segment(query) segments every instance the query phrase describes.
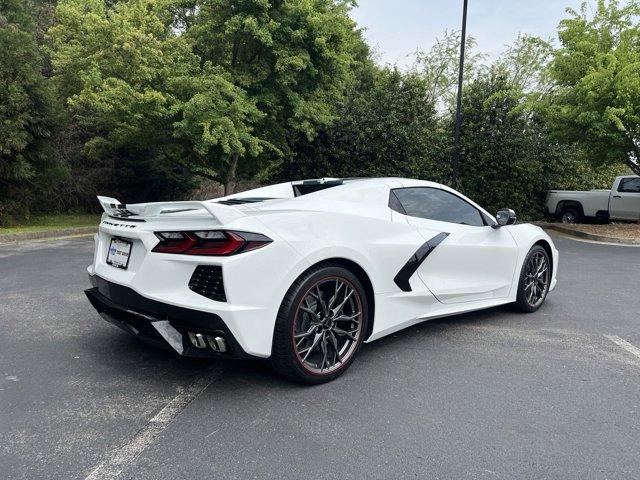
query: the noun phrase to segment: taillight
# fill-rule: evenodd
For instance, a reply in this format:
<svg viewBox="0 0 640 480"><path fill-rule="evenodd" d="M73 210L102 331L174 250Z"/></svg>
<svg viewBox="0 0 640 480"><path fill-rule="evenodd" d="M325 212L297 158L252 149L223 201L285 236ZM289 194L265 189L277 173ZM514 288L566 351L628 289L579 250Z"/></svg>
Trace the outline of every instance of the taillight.
<svg viewBox="0 0 640 480"><path fill-rule="evenodd" d="M232 231L214 230L210 231L180 232L155 232L160 241L153 249L152 252L178 254L212 256L228 256L260 248L272 242L270 238L261 234Z"/></svg>

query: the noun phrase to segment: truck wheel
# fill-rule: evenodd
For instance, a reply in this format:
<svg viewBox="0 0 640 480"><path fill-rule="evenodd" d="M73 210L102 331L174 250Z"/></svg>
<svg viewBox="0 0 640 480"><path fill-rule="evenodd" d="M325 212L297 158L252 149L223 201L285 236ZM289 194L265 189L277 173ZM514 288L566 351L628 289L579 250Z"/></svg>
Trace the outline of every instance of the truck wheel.
<svg viewBox="0 0 640 480"><path fill-rule="evenodd" d="M581 215L579 211L573 208L567 208L562 211L561 218L561 222L566 224L570 224L579 223L581 219Z"/></svg>

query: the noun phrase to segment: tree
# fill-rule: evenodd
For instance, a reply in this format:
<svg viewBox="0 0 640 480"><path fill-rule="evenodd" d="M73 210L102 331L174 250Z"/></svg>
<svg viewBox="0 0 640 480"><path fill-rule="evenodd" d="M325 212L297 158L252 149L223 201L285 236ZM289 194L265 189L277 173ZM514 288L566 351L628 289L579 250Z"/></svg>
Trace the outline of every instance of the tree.
<svg viewBox="0 0 640 480"><path fill-rule="evenodd" d="M436 39L436 43L429 51L417 50L415 54L416 58L413 70L424 78L428 85L427 101L435 104L441 109L453 109L456 100L460 53L461 35L460 31L445 31L442 38ZM483 70L483 63L486 59L486 55L475 51L477 44L475 38L467 35L465 50L465 64L464 79L465 85Z"/></svg>
<svg viewBox="0 0 640 480"><path fill-rule="evenodd" d="M495 68L473 80L467 88L463 103L462 132L461 190L491 212L506 207L513 208L524 218L539 218L543 212L544 198L553 181L555 172L565 173L557 166L564 162L570 150L554 141L549 134L541 117L522 108L526 98L520 86L513 83L501 69Z"/></svg>
<svg viewBox="0 0 640 480"><path fill-rule="evenodd" d="M587 3L583 4L580 11L568 10L570 17L561 22L559 33L561 45L554 53L550 72L557 85L554 94L546 99L542 106L559 138L580 143L589 159L596 165L624 163L637 174L640 174L640 41L640 4L635 0L630 0L623 6L616 0L599 0L592 15L588 14Z"/></svg>
<svg viewBox="0 0 640 480"><path fill-rule="evenodd" d="M261 121L252 130L269 150L262 158L277 155L288 158L292 152L292 144L302 135L310 141L316 136L318 129L329 125L336 119L335 106L349 85L355 80L353 72L358 55L362 50L362 39L348 13L353 4L353 0L196 0L190 10L196 14L183 24L187 25L185 36L189 38L202 61L208 62L228 73L228 79L245 92L248 98L262 113ZM260 168L260 163L249 164L245 160L250 156L242 152L236 152L226 156L225 193L233 193L238 167L254 173Z"/></svg>
<svg viewBox="0 0 640 480"><path fill-rule="evenodd" d="M31 190L48 188L65 173L50 159L49 140L53 134L58 113L54 90L42 73L43 59L36 40L36 24L32 16L33 2L20 0L3 0L0 12L0 222L7 222L10 216L28 214Z"/></svg>
<svg viewBox="0 0 640 480"><path fill-rule="evenodd" d="M553 47L551 43L538 37L530 35L519 35L514 43L508 46L503 54L494 62L494 68L503 71L508 77L510 82L517 86L526 93L531 93L536 97L548 93L552 83L547 71L548 66L553 54Z"/></svg>
<svg viewBox="0 0 640 480"><path fill-rule="evenodd" d="M435 104L429 99L430 83L416 73L403 73L395 69L385 68L376 73L371 81L353 87L338 108L338 120L328 128L322 129L314 142L296 144L297 154L281 173L281 177L301 177L336 176L341 177L364 176L412 176L442 181L449 176L449 150L450 144L448 130L444 130L436 115Z"/></svg>
<svg viewBox="0 0 640 480"><path fill-rule="evenodd" d="M197 76L183 76L170 80L172 90L180 101L175 104L172 113L179 119L174 124L174 138L185 141L192 154L192 170L202 176L224 183L226 193L233 193L229 183L229 178L235 180L239 157L255 157L262 153L265 148L273 148L272 144L256 136L254 132L255 126L264 116L242 90L206 63L202 73ZM231 158L231 162L225 161Z"/></svg>
<svg viewBox="0 0 640 480"><path fill-rule="evenodd" d="M263 117L242 89L230 82L225 72L200 59L192 52L190 44L172 28L174 19L164 0L132 0L124 2L61 0L57 8L58 23L48 31L53 43L52 56L56 81L68 107L73 122L82 133L84 149L89 159L101 165L112 165L111 177L118 179L118 184L106 186L139 199L180 196L193 187L195 175L221 180L220 157L239 155L258 155L265 143L252 134L252 125Z"/></svg>

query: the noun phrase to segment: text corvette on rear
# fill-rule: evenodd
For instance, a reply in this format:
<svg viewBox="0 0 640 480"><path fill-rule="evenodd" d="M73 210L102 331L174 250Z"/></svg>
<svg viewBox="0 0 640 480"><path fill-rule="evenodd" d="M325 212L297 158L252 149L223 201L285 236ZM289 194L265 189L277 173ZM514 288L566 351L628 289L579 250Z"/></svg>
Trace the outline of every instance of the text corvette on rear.
<svg viewBox="0 0 640 480"><path fill-rule="evenodd" d="M88 271L92 286L85 293L101 317L139 338L187 356L227 358L265 358L281 374L306 383L321 383L339 376L351 365L360 346L424 320L511 303L524 312L537 311L556 284L558 253L552 241L540 228L527 224L516 224L514 211L502 210L495 217L464 196L443 185L419 180L385 178L377 179L322 179L283 183L204 202L173 202L124 205L114 198L99 197L104 213L95 242L94 260Z"/></svg>

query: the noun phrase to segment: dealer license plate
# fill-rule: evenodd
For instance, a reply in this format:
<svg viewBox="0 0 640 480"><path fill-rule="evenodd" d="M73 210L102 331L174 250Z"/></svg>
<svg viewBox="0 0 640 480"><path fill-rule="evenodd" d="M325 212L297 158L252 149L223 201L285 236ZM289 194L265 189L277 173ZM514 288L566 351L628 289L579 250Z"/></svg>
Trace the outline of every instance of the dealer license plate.
<svg viewBox="0 0 640 480"><path fill-rule="evenodd" d="M132 246L132 242L116 238L112 238L107 255L106 263L114 267L124 269L128 267Z"/></svg>

